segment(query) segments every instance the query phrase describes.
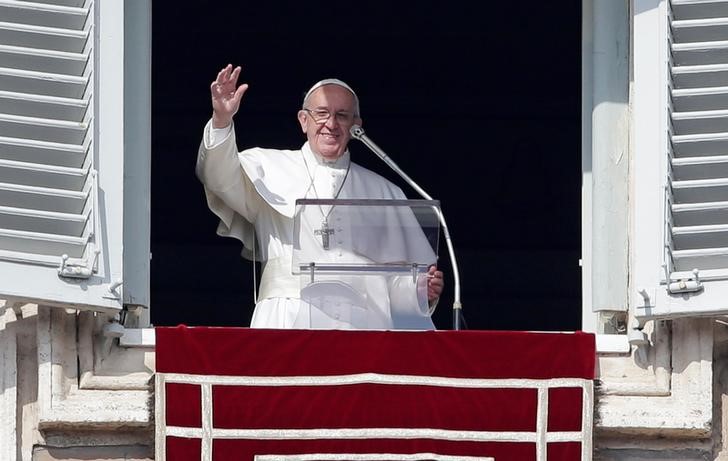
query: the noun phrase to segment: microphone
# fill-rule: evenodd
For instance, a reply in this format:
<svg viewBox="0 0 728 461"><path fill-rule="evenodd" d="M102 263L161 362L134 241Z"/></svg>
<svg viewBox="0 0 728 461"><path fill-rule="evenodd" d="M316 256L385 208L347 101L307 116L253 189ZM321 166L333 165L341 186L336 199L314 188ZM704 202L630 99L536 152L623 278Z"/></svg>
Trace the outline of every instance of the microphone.
<svg viewBox="0 0 728 461"><path fill-rule="evenodd" d="M364 130L360 125L354 124L349 130L352 137L360 141L382 160L401 177L418 193L427 200L433 200L431 196L428 194L405 173L389 156L366 135ZM454 330L461 330L460 324L462 307L460 296L460 280L459 271L449 231L442 212L438 207L435 210L443 231L444 236L450 257L453 272L454 284L453 323Z"/></svg>

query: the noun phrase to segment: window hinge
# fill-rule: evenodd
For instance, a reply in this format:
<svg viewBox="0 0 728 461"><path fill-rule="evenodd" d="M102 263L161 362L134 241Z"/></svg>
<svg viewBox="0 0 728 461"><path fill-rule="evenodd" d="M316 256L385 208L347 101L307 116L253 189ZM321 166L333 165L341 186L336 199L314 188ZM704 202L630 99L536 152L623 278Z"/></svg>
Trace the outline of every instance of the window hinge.
<svg viewBox="0 0 728 461"><path fill-rule="evenodd" d="M687 293L702 291L704 287L699 278L699 269L693 269L692 273L694 277L689 277L683 278L673 281L668 277L667 291L672 294Z"/></svg>

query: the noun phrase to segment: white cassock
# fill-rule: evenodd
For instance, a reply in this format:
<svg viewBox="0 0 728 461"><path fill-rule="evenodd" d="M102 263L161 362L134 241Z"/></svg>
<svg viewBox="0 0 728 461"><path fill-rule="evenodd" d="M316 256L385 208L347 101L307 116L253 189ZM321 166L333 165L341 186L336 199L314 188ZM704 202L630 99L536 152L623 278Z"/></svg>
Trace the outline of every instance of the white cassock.
<svg viewBox="0 0 728 461"><path fill-rule="evenodd" d="M302 278L292 272L295 202L299 198L332 199L338 194L338 199L406 199L401 189L382 177L352 162L348 150L334 162L327 162L312 152L307 142L300 150L282 150L255 148L238 153L233 129L214 130L208 121L198 155L197 174L204 185L208 206L220 219L217 234L237 238L244 243L243 255L251 260L256 236L258 241L255 259L264 262L258 299L251 323L253 328L312 328L435 329L429 315L426 277L421 277L415 282L411 276L383 277L373 276L361 277L348 283L326 282L303 289L304 296L314 299L326 290L330 301L321 314L314 314L308 303L302 301ZM331 247L327 251L322 248L318 261L351 261L352 254L358 254L362 262L375 253L395 255L395 260L417 254L418 262L435 263L436 256L423 238L392 238L389 248L378 248L379 239L365 238L360 234L352 235L350 223L341 222L343 217L334 208L327 217L336 231L331 237ZM312 219L301 218L302 238L322 223L320 217L314 215L319 209L309 207L306 211ZM418 247L414 250L407 249L408 245Z"/></svg>

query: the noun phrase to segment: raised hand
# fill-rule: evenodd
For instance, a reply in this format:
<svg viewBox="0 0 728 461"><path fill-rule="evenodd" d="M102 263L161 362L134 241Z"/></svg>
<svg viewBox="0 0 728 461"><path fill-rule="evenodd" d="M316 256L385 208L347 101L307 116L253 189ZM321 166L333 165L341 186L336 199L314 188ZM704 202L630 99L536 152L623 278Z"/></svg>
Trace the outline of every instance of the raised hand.
<svg viewBox="0 0 728 461"><path fill-rule="evenodd" d="M237 113L242 96L248 88L248 84L244 83L237 87L237 81L241 71L240 65L233 69L232 64L229 64L219 72L215 81L212 82L210 87L211 91L212 103L213 111L212 124L214 128L223 128L228 126L232 121L233 116Z"/></svg>

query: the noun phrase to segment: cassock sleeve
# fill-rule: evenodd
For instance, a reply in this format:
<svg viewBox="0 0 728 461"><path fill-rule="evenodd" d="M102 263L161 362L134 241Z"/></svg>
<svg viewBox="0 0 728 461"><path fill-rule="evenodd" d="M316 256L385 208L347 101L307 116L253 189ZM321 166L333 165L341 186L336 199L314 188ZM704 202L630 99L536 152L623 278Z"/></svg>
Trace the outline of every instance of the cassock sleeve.
<svg viewBox="0 0 728 461"><path fill-rule="evenodd" d="M228 134L219 142L214 142L211 135L211 121L205 127L202 141L199 148L196 169L196 174L204 186L208 207L221 219L217 231L218 235L234 237L242 241L245 247L243 251L244 256L250 258L255 240L253 223L263 202L244 173L238 158L234 129L230 129Z"/></svg>
<svg viewBox="0 0 728 461"><path fill-rule="evenodd" d="M394 327L398 329L432 329L433 325L430 316L431 309L428 304L427 287L427 280L426 276L419 276L416 284L410 275L392 277L389 282L390 309Z"/></svg>

